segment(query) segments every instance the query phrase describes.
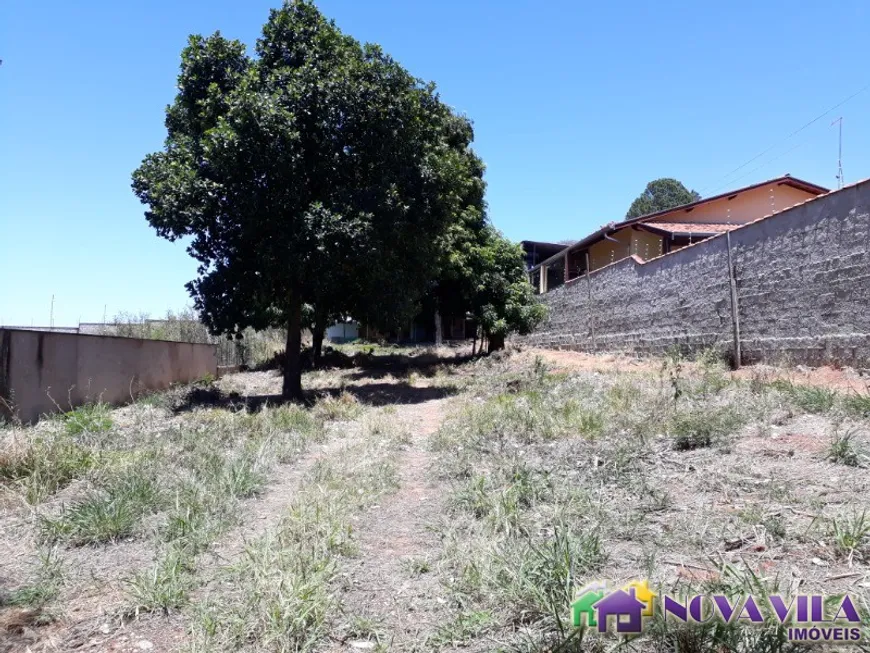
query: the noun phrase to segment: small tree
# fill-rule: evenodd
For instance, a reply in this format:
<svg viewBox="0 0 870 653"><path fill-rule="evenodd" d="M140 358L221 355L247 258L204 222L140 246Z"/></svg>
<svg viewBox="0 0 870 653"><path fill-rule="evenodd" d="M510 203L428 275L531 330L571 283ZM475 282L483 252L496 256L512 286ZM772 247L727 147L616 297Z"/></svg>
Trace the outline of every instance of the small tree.
<svg viewBox="0 0 870 653"><path fill-rule="evenodd" d="M484 245L476 252L478 273L473 301L473 311L488 342L489 353L504 348L506 338L510 333L529 334L546 316L546 307L537 301L526 274L523 251L520 245L512 243L491 227L487 227Z"/></svg>
<svg viewBox="0 0 870 653"><path fill-rule="evenodd" d="M545 317L546 309L536 298L527 277L522 248L506 239L489 223L482 212L466 212L461 220L453 225L445 240L444 250L447 257L432 294L435 308L444 314L459 314L470 312L479 326L482 335L488 342L488 351L492 352L504 347L507 336L512 333L527 334Z"/></svg>
<svg viewBox="0 0 870 653"><path fill-rule="evenodd" d="M456 126L468 122L453 115L435 94L434 86L421 83L376 46L361 45L324 18L309 0L293 0L271 13L252 59L241 44L216 34L207 38L193 36L183 52L178 94L166 113L167 140L163 151L148 155L133 176L133 190L148 208L145 216L160 236L171 240L189 237L188 251L199 261L198 278L186 285L203 320L213 333L237 334L247 327L287 326L287 342L283 396L301 398L301 333L305 303L328 316L340 312L398 318L410 311L430 280L440 235L460 213L471 133Z"/></svg>
<svg viewBox="0 0 870 653"><path fill-rule="evenodd" d="M681 182L671 178L661 178L648 183L644 191L631 205L626 214L626 218L629 219L672 208L697 201L701 199L700 194L693 190L688 190Z"/></svg>

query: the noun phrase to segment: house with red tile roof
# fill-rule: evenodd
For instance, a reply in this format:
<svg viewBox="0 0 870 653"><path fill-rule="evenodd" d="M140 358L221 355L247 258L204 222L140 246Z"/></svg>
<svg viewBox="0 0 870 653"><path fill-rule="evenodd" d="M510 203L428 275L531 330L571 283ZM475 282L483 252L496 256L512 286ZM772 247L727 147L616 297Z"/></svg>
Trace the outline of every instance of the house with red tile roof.
<svg viewBox="0 0 870 653"><path fill-rule="evenodd" d="M539 292L545 292L565 282L625 258L633 256L645 261L733 229L827 193L828 189L786 174L782 176L670 209L618 222L609 223L590 235L566 247L530 269L530 280Z"/></svg>

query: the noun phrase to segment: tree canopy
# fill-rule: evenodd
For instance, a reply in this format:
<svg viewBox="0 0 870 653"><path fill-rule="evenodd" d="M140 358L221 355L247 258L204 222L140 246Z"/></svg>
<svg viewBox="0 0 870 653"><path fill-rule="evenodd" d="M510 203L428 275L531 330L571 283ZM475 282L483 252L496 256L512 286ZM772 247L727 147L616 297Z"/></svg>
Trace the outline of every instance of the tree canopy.
<svg viewBox="0 0 870 653"><path fill-rule="evenodd" d="M520 245L511 243L482 216L467 216L451 229L446 238L445 250L449 255L441 269L434 293L437 308L443 313L456 315L470 313L479 327L482 335L488 342L490 351L502 348L508 335L512 333L527 334L544 318L546 308L535 299L533 289L527 279L523 251Z"/></svg>
<svg viewBox="0 0 870 653"><path fill-rule="evenodd" d="M363 45L343 33L307 0L293 0L271 13L251 58L242 44L220 36L192 36L182 53L177 97L166 113L167 138L163 150L148 155L133 175L133 190L147 207L146 218L160 236L172 240L188 238L188 252L199 261L198 277L186 285L205 324L215 333L239 334L245 327L287 326L288 336L283 395L301 397L300 347L303 304L382 321L404 319L430 284L441 255L442 236L463 216L483 214L482 166L470 148L473 134L469 121L455 114L440 100L432 84L423 84L375 45Z"/></svg>
<svg viewBox="0 0 870 653"><path fill-rule="evenodd" d="M700 194L693 190L689 190L678 180L671 178L661 178L649 182L640 196L633 201L626 214L626 218L629 219L672 208L697 201L701 199Z"/></svg>

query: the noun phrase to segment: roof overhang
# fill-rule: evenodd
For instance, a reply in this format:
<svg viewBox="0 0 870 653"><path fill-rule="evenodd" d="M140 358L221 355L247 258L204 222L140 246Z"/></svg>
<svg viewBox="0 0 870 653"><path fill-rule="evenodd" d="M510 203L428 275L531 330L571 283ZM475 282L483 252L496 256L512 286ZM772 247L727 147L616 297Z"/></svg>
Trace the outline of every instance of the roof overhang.
<svg viewBox="0 0 870 653"><path fill-rule="evenodd" d="M640 223L631 228L643 230L660 236L671 237L675 236L697 238L705 238L718 235L727 231L722 229L708 230L679 230L660 228L654 224Z"/></svg>

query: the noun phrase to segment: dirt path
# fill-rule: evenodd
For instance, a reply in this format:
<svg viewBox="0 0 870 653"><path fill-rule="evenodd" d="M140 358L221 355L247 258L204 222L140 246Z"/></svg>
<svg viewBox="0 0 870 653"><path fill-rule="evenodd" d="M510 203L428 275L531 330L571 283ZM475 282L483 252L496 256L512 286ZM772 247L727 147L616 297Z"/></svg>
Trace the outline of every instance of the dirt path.
<svg viewBox="0 0 870 653"><path fill-rule="evenodd" d="M327 439L323 442L310 445L305 453L291 462L280 464L270 475L270 480L264 492L243 502L240 510L244 516L242 523L222 536L207 556L212 560L200 562L203 569L230 564L240 556L248 543L262 536L275 527L286 514L287 507L298 492L304 478L317 462L329 457L350 443L352 438L341 432L342 424L334 424Z"/></svg>
<svg viewBox="0 0 870 653"><path fill-rule="evenodd" d="M349 564L344 578L343 617L328 651L372 650L379 644L379 650L399 651L420 650L428 633L433 631L447 611L444 594L432 567L431 553L440 550L439 537L433 528L443 515L444 493L431 479L428 437L437 431L447 412L448 399L435 399L420 403L399 405L396 416L409 426L410 442L399 463L399 489L362 517L358 525L359 555Z"/></svg>

